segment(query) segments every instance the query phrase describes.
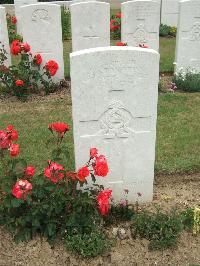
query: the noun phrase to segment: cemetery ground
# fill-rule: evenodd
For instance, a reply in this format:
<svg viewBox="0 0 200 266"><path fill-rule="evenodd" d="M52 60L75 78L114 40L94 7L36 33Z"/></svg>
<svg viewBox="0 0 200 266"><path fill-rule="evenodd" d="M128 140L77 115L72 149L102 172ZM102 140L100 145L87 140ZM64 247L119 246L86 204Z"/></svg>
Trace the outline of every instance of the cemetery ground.
<svg viewBox="0 0 200 266"><path fill-rule="evenodd" d="M199 204L200 196L199 185L200 187L200 163L199 158L200 150L200 131L199 127L200 101L200 93L188 93L176 92L175 94L169 93L159 93L158 115L156 161L156 174L154 190L154 198L153 203L142 205L141 208L152 210L159 206L163 210L169 211L172 207L179 210ZM177 248L167 249L163 251L148 251L148 245L149 241L144 239L133 239L128 236L127 239L117 241L110 254L92 259L84 259L81 257L73 255L66 251L62 243L57 243L52 250L46 240L38 237L27 243L15 244L8 233L1 228L0 231L0 265L30 265L128 265L196 265L200 264L200 240L199 236L193 236L191 232L183 231L179 239ZM34 162L36 167L42 169L46 162L46 158L50 155L48 144L49 133L47 127L49 122L59 121L63 121L69 124L71 129L67 134L65 140L65 146L68 159L69 168L73 169L74 165L73 156L72 119L70 90L53 94L45 97L37 96L31 97L28 102L23 103L13 98L2 100L0 106L1 127L5 127L8 121L16 127L20 134L19 143L23 151L21 156L25 156L29 163ZM118 224L106 229L112 234L112 227L119 226ZM122 226L126 226L125 222Z"/></svg>

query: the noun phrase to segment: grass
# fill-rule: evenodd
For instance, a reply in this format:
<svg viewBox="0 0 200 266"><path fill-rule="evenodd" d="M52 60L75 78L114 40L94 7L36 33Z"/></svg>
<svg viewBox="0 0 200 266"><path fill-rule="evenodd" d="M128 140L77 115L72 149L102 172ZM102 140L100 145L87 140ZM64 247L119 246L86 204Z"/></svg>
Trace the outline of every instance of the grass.
<svg viewBox="0 0 200 266"><path fill-rule="evenodd" d="M159 172L171 173L178 172L191 172L200 170L200 122L200 94L198 93L190 94L192 93L179 93L175 94L164 94L159 96L158 113L157 136L157 150L156 161L156 170Z"/></svg>
<svg viewBox="0 0 200 266"><path fill-rule="evenodd" d="M166 38L162 37L161 39L160 37L160 72L173 72L174 70L174 65L173 65L175 58L175 51L176 39L174 38Z"/></svg>
<svg viewBox="0 0 200 266"><path fill-rule="evenodd" d="M192 172L200 170L200 117L200 94L196 93L191 94L187 93L178 93L174 94L159 94L158 115L157 136L156 159L155 170L160 173ZM51 135L47 128L49 122L62 121L68 123L72 129L71 100L69 96L63 98L55 97L48 97L38 101L34 100L26 103L6 101L1 103L0 108L0 130L4 128L7 124L13 124L19 132L20 136L19 141L21 148L21 156L27 159L29 163L34 165L41 169L46 166L46 162L50 157L50 148L47 144L47 140ZM70 169L74 169L73 141L72 130L66 136L64 148L69 150L70 156L67 161Z"/></svg>

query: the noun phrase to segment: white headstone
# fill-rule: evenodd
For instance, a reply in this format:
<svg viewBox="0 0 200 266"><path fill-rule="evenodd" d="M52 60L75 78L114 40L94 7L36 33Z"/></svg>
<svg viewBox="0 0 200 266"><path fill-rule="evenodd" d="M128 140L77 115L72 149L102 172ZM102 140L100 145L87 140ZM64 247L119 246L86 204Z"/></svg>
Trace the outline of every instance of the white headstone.
<svg viewBox="0 0 200 266"><path fill-rule="evenodd" d="M102 47L110 45L110 4L106 3L94 1L88 1L90 2L85 2L73 4L70 6L71 14L72 41L73 51L76 51L89 48Z"/></svg>
<svg viewBox="0 0 200 266"><path fill-rule="evenodd" d="M10 66L11 64L10 49L9 44L8 33L7 24L5 8L4 7L0 7L0 43L1 41L0 49L2 44L3 46L4 44L4 47L7 53L6 55L8 59L6 60L5 64L6 66Z"/></svg>
<svg viewBox="0 0 200 266"><path fill-rule="evenodd" d="M200 0L185 0L180 2L180 14L179 19L177 39L176 52L176 71L178 72L181 67L185 70L193 68L200 72Z"/></svg>
<svg viewBox="0 0 200 266"><path fill-rule="evenodd" d="M97 182L102 184L107 188L112 188L114 197L116 201L124 197L124 190L129 189L128 198L131 202L136 201L138 192L142 193L141 201L152 201L153 189L155 148L157 109L158 86L159 74L159 55L155 50L142 48L128 47L103 47L88 49L70 54L71 64L72 99L75 153L76 165L77 169L85 163L88 157L89 149L95 147L103 154L107 157L110 171L108 177L98 177Z"/></svg>
<svg viewBox="0 0 200 266"><path fill-rule="evenodd" d="M137 0L133 1L129 1L122 4L122 42L126 43L130 46L137 46L141 43L142 44L146 44L152 49L159 50L159 36L160 14L160 5L157 1L145 0L143 1Z"/></svg>
<svg viewBox="0 0 200 266"><path fill-rule="evenodd" d="M161 23L170 26L177 26L179 13L179 0L162 0L161 20Z"/></svg>
<svg viewBox="0 0 200 266"><path fill-rule="evenodd" d="M20 34L21 36L22 32L22 28L21 15L20 8L23 6L37 3L37 0L14 0L15 11L15 15L17 19L17 30L18 34Z"/></svg>
<svg viewBox="0 0 200 266"><path fill-rule="evenodd" d="M21 7L21 15L22 13L21 21L23 22L22 26L23 38L24 42L28 42L30 44L32 53L37 54L35 53L40 53L42 56L44 65L48 60L54 60L59 64L59 68L54 78L60 79L64 79L64 73L63 50L62 36L61 19L61 6L54 4L44 4L37 4Z"/></svg>

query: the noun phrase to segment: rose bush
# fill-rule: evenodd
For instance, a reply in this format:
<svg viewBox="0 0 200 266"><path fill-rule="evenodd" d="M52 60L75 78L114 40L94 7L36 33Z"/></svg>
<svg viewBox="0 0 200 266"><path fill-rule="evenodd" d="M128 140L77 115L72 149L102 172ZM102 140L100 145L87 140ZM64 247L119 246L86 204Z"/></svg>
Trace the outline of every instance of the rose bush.
<svg viewBox="0 0 200 266"><path fill-rule="evenodd" d="M13 40L17 40L22 41L23 37L18 34L17 33L16 27L17 19L15 16L11 16L10 14L6 14L7 22L8 31L9 39L10 44Z"/></svg>
<svg viewBox="0 0 200 266"><path fill-rule="evenodd" d="M121 17L122 17L121 13L117 13L116 15L112 15L111 18L110 23L111 39L120 40L121 38Z"/></svg>
<svg viewBox="0 0 200 266"><path fill-rule="evenodd" d="M5 62L7 58L7 54L3 46L0 49L0 88L1 86L6 94L14 95L23 100L25 100L29 94L34 93L43 93L47 94L56 90L57 86L53 81L52 77L56 74L59 68L58 63L50 59L42 68L42 62L43 60L40 54L33 55L31 52L31 46L27 43L23 43L18 40L13 40L10 48L13 56L19 56L20 60L19 64L8 67L5 66Z"/></svg>
<svg viewBox="0 0 200 266"><path fill-rule="evenodd" d="M12 125L8 125L5 130L0 130L0 174L1 178L0 185L0 225L4 226L11 231L17 241L22 240L28 240L38 233L48 238L49 241L59 236L67 239L75 234L82 235L97 232L97 236L101 231L101 225L102 217L109 215L110 205L110 200L112 191L109 189L104 190L103 186L95 185L91 187L88 186L88 179L91 178L95 184L96 178L105 178L109 171L107 161L104 155L99 154L97 148L91 148L89 154L89 160L77 172L66 170L67 158L62 153L62 141L65 135L69 130L69 126L61 121L47 125L52 134L51 143L55 143L55 148L52 153L51 158L47 158L47 164L44 168L40 170L34 167L34 164L28 166L25 160L20 159L18 139L18 133Z"/></svg>

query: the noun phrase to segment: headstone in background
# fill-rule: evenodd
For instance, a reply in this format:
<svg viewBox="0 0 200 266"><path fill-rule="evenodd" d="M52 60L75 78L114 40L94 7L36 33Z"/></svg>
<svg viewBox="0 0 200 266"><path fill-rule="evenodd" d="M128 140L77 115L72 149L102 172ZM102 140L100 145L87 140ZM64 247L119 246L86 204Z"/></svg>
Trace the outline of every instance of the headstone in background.
<svg viewBox="0 0 200 266"><path fill-rule="evenodd" d="M186 0L180 2L180 9L178 29L176 47L176 73L182 68L184 71L188 69L192 69L200 71L200 0Z"/></svg>
<svg viewBox="0 0 200 266"><path fill-rule="evenodd" d="M0 43L1 41L0 49L2 44L3 46L4 44L4 47L7 53L6 55L8 59L6 60L5 64L7 67L11 65L10 49L9 44L8 33L7 24L5 8L4 7L0 7Z"/></svg>
<svg viewBox="0 0 200 266"><path fill-rule="evenodd" d="M17 19L17 30L18 34L22 35L22 28L21 15L20 8L23 6L37 3L37 0L14 0L15 14L15 15Z"/></svg>
<svg viewBox="0 0 200 266"><path fill-rule="evenodd" d="M136 46L136 47L140 44L147 44L150 48L159 51L159 36L160 14L160 4L156 1L146 0L140 1L142 0L137 0L133 1L129 1L121 4L122 10L122 42L126 43L130 46Z"/></svg>
<svg viewBox="0 0 200 266"><path fill-rule="evenodd" d="M129 190L128 197L129 202L134 202L138 197L137 193L142 193L141 201L151 201L153 194L154 166L155 154L156 128L159 69L159 55L155 50L131 47L101 47L75 52L70 55L71 61L72 108L73 112L74 139L75 151L76 168L82 167L88 157L89 149L94 146L103 154L107 157L110 171L108 177L98 177L97 182L104 185L106 188L110 187L113 191L114 199L117 201L124 197L125 190Z"/></svg>
<svg viewBox="0 0 200 266"><path fill-rule="evenodd" d="M72 45L73 51L76 51L89 48L108 46L110 45L110 4L106 3L94 1L88 1L90 2L85 2L73 4L70 6L71 14L71 19L72 41Z"/></svg>
<svg viewBox="0 0 200 266"><path fill-rule="evenodd" d="M179 10L179 0L162 0L161 20L161 23L169 26L173 26L177 27L178 22Z"/></svg>
<svg viewBox="0 0 200 266"><path fill-rule="evenodd" d="M21 7L21 12L22 18L21 16L23 38L24 42L28 42L30 44L32 53L36 54L37 53L41 54L43 59L43 64L50 60L54 60L59 64L59 68L55 76L55 78L59 80L64 78L64 73L63 50L62 34L61 19L61 6L54 4L45 3L43 4L37 4Z"/></svg>

